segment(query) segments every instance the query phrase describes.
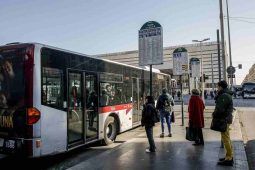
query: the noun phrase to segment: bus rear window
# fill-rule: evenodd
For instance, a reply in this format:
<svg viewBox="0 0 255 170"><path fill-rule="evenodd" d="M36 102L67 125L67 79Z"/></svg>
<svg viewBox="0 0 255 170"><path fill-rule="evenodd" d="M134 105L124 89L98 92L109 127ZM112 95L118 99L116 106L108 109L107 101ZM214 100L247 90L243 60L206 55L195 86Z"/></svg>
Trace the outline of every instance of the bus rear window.
<svg viewBox="0 0 255 170"><path fill-rule="evenodd" d="M14 113L16 109L17 109L24 106L25 87L24 78L24 72L25 48L21 48L23 49L4 50L0 50L0 116L3 115L9 115Z"/></svg>

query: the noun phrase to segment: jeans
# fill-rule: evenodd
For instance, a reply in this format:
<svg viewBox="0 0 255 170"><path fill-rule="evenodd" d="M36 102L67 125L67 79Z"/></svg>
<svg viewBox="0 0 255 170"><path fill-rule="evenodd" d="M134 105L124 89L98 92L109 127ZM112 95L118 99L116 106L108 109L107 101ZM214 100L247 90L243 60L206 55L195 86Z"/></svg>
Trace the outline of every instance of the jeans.
<svg viewBox="0 0 255 170"><path fill-rule="evenodd" d="M168 129L169 134L171 134L171 116L170 112L164 111L165 110L160 110L160 114L161 128L163 134L164 132L164 119L166 119L166 121Z"/></svg>
<svg viewBox="0 0 255 170"><path fill-rule="evenodd" d="M233 150L230 138L229 129L230 124L227 125L227 130L225 132L221 132L221 135L222 141L224 145L224 147L226 151L226 155L225 159L227 160L231 160L233 157Z"/></svg>
<svg viewBox="0 0 255 170"><path fill-rule="evenodd" d="M145 126L145 128L148 140L150 147L150 151L154 152L155 150L156 149L154 140L153 135L153 127L152 126L150 127Z"/></svg>

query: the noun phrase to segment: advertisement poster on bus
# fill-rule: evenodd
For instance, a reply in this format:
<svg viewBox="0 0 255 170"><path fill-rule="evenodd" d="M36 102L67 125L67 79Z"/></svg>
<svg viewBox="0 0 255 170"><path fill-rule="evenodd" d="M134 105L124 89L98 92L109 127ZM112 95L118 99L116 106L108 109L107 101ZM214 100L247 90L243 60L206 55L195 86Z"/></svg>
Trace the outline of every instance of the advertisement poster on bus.
<svg viewBox="0 0 255 170"><path fill-rule="evenodd" d="M191 77L197 77L197 78L201 76L200 71L201 67L200 69L200 60L197 58L192 58L190 59L191 73Z"/></svg>
<svg viewBox="0 0 255 170"><path fill-rule="evenodd" d="M161 25L157 22L153 21L149 21L144 24L139 31L139 66L158 65L163 64L163 33Z"/></svg>
<svg viewBox="0 0 255 170"><path fill-rule="evenodd" d="M189 74L189 64L188 53L186 49L182 47L175 49L173 53L173 75L178 75Z"/></svg>
<svg viewBox="0 0 255 170"><path fill-rule="evenodd" d="M25 66L24 53L25 53L24 49L21 49L17 50L1 50L0 53L0 130L14 128L14 116L17 114L21 115L21 108L23 108L25 104L24 102L25 90L24 75L25 71L24 66ZM15 112L18 110L19 108L19 112Z"/></svg>

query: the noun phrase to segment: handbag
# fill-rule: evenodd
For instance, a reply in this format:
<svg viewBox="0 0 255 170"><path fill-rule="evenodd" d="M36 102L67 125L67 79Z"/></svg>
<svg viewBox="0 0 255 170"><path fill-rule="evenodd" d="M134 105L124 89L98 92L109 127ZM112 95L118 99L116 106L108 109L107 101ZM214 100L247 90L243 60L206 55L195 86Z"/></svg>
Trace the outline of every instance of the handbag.
<svg viewBox="0 0 255 170"><path fill-rule="evenodd" d="M174 123L175 121L175 119L174 110L171 115L171 122Z"/></svg>
<svg viewBox="0 0 255 170"><path fill-rule="evenodd" d="M210 129L215 131L224 132L227 130L227 123L226 119L213 118L211 124Z"/></svg>
<svg viewBox="0 0 255 170"><path fill-rule="evenodd" d="M154 116L154 123L156 123L160 122L160 116L159 111L156 110Z"/></svg>
<svg viewBox="0 0 255 170"><path fill-rule="evenodd" d="M196 137L195 131L194 128L190 127L186 127L186 140L193 141L195 141Z"/></svg>

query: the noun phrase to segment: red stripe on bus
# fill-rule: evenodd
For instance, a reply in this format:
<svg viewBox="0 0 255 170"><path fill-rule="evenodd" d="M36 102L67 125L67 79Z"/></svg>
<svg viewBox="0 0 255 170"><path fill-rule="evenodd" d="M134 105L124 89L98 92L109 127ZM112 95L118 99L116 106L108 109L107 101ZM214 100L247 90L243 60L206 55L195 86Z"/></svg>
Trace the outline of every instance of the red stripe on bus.
<svg viewBox="0 0 255 170"><path fill-rule="evenodd" d="M126 115L132 108L132 104L122 104L120 105L108 106L104 107L100 107L99 109L99 113L102 113L100 114L104 113L118 111L127 109L126 110Z"/></svg>

